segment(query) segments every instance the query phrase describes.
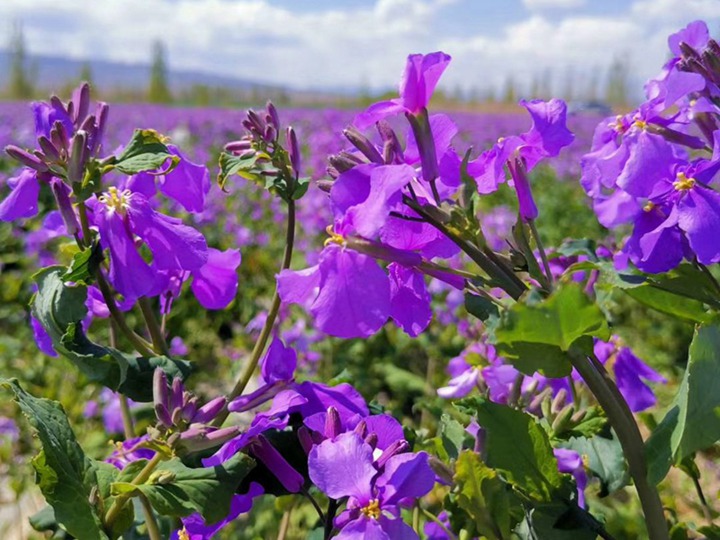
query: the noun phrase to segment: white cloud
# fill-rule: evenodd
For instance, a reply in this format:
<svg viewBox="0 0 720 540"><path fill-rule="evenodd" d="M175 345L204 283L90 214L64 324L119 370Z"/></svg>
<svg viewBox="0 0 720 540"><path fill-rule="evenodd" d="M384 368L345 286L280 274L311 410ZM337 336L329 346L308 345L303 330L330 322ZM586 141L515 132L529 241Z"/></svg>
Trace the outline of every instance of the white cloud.
<svg viewBox="0 0 720 540"><path fill-rule="evenodd" d="M583 6L586 4L586 0L523 0L523 5L530 10L537 10L551 8L574 8Z"/></svg>
<svg viewBox="0 0 720 540"><path fill-rule="evenodd" d="M0 21L22 20L30 52L130 62L149 62L152 41L159 38L166 42L171 68L201 70L302 88L369 86L373 88L385 88L397 85L407 53L445 50L455 58L440 87L499 88L511 73L517 82L526 83L549 69L557 80L571 69L587 78L603 72L616 55L630 60L638 89L642 81L658 72L666 56L666 36L698 17L720 22L720 0L638 0L628 5L626 13L610 16L582 15L581 9L563 18L554 20L540 11L498 30L496 36L463 36L445 24L446 34L441 33L437 21L447 6L460 0L377 0L355 8L336 7L324 11L296 12L262 0L63 0L0 0ZM565 6L580 4L583 0L524 0L526 5Z"/></svg>

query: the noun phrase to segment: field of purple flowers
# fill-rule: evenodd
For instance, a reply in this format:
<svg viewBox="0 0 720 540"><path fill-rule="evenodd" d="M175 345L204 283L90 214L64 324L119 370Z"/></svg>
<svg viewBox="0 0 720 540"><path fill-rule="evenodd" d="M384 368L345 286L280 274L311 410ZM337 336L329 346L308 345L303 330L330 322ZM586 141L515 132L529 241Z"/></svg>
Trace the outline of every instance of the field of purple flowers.
<svg viewBox="0 0 720 540"><path fill-rule="evenodd" d="M720 331L716 325L720 247L712 232L720 222L720 206L713 183L720 165L720 49L699 22L669 39L673 58L647 87L648 99L639 109L614 118L569 114L562 100L523 101L514 115L434 111L429 96L450 59L441 53L409 56L398 97L363 111L259 108L253 111L94 104L85 85L64 101L0 104L0 195L0 383L16 400L0 400L0 535L26 537L27 525L58 538L341 538L492 538L720 538L715 519L717 417ZM49 506L37 505L40 490Z"/></svg>

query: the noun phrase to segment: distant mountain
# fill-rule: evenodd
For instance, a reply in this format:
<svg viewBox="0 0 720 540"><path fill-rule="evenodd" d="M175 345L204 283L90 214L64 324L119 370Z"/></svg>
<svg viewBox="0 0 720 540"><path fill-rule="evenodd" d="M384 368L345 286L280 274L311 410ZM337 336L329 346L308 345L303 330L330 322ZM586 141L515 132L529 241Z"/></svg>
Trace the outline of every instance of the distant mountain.
<svg viewBox="0 0 720 540"><path fill-rule="evenodd" d="M93 80L99 88L121 88L133 90L141 90L147 87L150 77L150 65L124 63L96 60L76 60L59 57L35 55L29 57L29 63L33 70L36 84L43 88L52 90L73 80L77 80L84 64L89 64ZM232 89L246 90L254 88L278 88L275 86L242 79L195 71L169 70L168 74L169 84L174 91L186 89L195 85L202 85ZM0 87L9 73L10 55L7 51L0 50Z"/></svg>

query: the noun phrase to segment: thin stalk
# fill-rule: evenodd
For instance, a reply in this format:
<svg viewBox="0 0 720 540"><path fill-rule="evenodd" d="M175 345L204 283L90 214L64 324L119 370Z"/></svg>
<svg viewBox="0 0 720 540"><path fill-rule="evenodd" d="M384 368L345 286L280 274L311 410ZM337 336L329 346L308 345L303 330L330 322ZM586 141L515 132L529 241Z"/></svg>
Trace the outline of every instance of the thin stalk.
<svg viewBox="0 0 720 540"><path fill-rule="evenodd" d="M418 504L416 503L415 507L413 508L412 523L412 527L415 532L415 533L419 535L420 531L420 509Z"/></svg>
<svg viewBox="0 0 720 540"><path fill-rule="evenodd" d="M127 398L124 394L118 394L119 399L123 425L124 432L126 440L134 438L134 429L132 421L132 418Z"/></svg>
<svg viewBox="0 0 720 540"><path fill-rule="evenodd" d="M710 271L704 264L697 262L698 268L709 278L713 285L716 291L720 294L720 284Z"/></svg>
<svg viewBox="0 0 720 540"><path fill-rule="evenodd" d="M145 518L145 522L150 540L162 540L162 536L151 506L150 502L144 494L140 493L138 496L142 505Z"/></svg>
<svg viewBox="0 0 720 540"><path fill-rule="evenodd" d="M706 520L709 524L713 524L713 509L709 504L705 496L701 485L699 481L699 477L695 474L690 474L691 477L702 508L703 515Z"/></svg>
<svg viewBox="0 0 720 540"><path fill-rule="evenodd" d="M457 245L487 274L498 281L500 287L504 290L512 297L517 300L526 289L523 284L522 288L514 281L499 267L479 248L450 230L442 223L437 220L423 209L421 205L409 198L405 197L404 202L419 214L424 217L426 221L440 231Z"/></svg>
<svg viewBox="0 0 720 540"><path fill-rule="evenodd" d="M439 518L432 513L427 510L423 508L420 508L420 511L429 519L438 525L448 537L451 540L457 540L457 536L442 523Z"/></svg>
<svg viewBox="0 0 720 540"><path fill-rule="evenodd" d="M281 300L276 286L270 308L264 325L252 351L250 359L243 372L230 393L228 395L228 402L242 394L247 385L252 377L255 370L264 351L271 333L280 308ZM285 249L281 269L282 270L289 268L291 263L295 234L295 204L293 200L288 203L288 212ZM212 425L218 426L222 424L229 414L226 408L216 418Z"/></svg>
<svg viewBox="0 0 720 540"><path fill-rule="evenodd" d="M83 202L78 205L78 213L80 220L81 228L83 237L82 239L85 246L90 246L90 239L91 235L89 226L89 222L87 214L87 208ZM76 238L78 241L80 240Z"/></svg>
<svg viewBox="0 0 720 540"><path fill-rule="evenodd" d="M118 328L138 352L142 355L151 357L156 355L148 343L135 333L128 325L123 314L118 308L112 295L109 285L102 274L99 268L95 273L95 277L99 288L110 313Z"/></svg>
<svg viewBox="0 0 720 540"><path fill-rule="evenodd" d="M324 536L325 540L329 540L332 534L334 527L334 518L337 512L339 505L337 501L333 499L329 499L328 508L326 515L325 527L324 532Z"/></svg>
<svg viewBox="0 0 720 540"><path fill-rule="evenodd" d="M124 493L117 496L115 500L106 514L104 520L106 527L110 528L121 512L125 504L131 497L131 493ZM157 452L153 457L138 474L132 481L131 484L135 486L145 484L155 469L163 459L162 453Z"/></svg>
<svg viewBox="0 0 720 540"><path fill-rule="evenodd" d="M552 288L553 279L549 264L548 258L542 242L538 231L535 224L534 220L530 219L527 222L527 223L533 236L541 258L543 266L543 269L547 279L549 287Z"/></svg>
<svg viewBox="0 0 720 540"><path fill-rule="evenodd" d="M643 509L648 535L651 540L669 540L668 528L660 498L656 487L648 481L643 439L627 404L612 380L599 362L579 351L573 351L571 348L569 358L605 412L611 425L614 429L621 445Z"/></svg>
<svg viewBox="0 0 720 540"><path fill-rule="evenodd" d="M291 514L292 514L293 507L292 506L286 510L283 514L280 524L278 533L277 540L284 540L287 534L289 527Z"/></svg>
<svg viewBox="0 0 720 540"><path fill-rule="evenodd" d="M137 301L146 324L147 328L152 340L153 346L156 352L164 355L169 356L169 349L161 327L155 315L149 299L146 297L142 297Z"/></svg>
<svg viewBox="0 0 720 540"><path fill-rule="evenodd" d="M301 490L302 495L306 497L314 508L323 524L324 527L327 521L325 514L313 496L303 487Z"/></svg>

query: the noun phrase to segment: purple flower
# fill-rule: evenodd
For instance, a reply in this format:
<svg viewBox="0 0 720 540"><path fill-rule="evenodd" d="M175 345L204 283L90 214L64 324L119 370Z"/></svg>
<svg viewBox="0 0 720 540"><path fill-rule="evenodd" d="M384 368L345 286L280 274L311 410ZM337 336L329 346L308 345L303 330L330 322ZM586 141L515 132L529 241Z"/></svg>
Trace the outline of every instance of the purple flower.
<svg viewBox="0 0 720 540"><path fill-rule="evenodd" d="M126 190L122 192L111 186L107 193L98 198L93 209L94 224L99 228L103 247L109 248L111 257L109 278L118 292L127 297L136 298L153 293L157 283L155 270L140 256L135 244L135 235L143 239L153 256L153 266L160 270L181 270L190 271L199 270L208 261L208 247L202 234L178 220L159 213L152 209L146 197L139 193Z"/></svg>
<svg viewBox="0 0 720 540"><path fill-rule="evenodd" d="M380 469L373 458L373 448L354 432L340 434L336 439L328 439L313 448L309 456L309 474L311 479L320 490L333 500L348 497L346 510L336 518L335 525L341 529L336 538L345 540L366 538L389 539L403 538L418 539L416 533L399 518L400 507L408 505L431 490L435 481L435 476L428 464L428 457L426 453L392 455Z"/></svg>
<svg viewBox="0 0 720 540"><path fill-rule="evenodd" d="M399 98L376 103L371 106L363 113L357 116L354 122L360 129L364 129L384 118L404 112L412 115L416 115L426 108L437 84L442 74L449 64L451 57L443 52L435 52L427 55L417 54L409 55L399 87Z"/></svg>
<svg viewBox="0 0 720 540"><path fill-rule="evenodd" d="M230 249L222 252L209 247L207 262L192 273L193 279L190 289L203 307L210 310L223 309L229 305L237 294L238 284L237 269L241 262L241 255L238 250Z"/></svg>
<svg viewBox="0 0 720 540"><path fill-rule="evenodd" d="M568 473L572 475L576 482L578 495L577 503L581 508L585 508L585 495L584 491L587 485L588 480L584 465L583 460L579 453L573 450L562 448L553 448L554 457L557 459L559 472Z"/></svg>
<svg viewBox="0 0 720 540"><path fill-rule="evenodd" d="M9 179L7 183L11 190L10 194L0 203L0 221L13 221L17 219L32 217L36 215L38 211L38 201L40 190L40 185L36 171L29 168L23 168L18 176Z"/></svg>

